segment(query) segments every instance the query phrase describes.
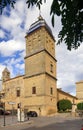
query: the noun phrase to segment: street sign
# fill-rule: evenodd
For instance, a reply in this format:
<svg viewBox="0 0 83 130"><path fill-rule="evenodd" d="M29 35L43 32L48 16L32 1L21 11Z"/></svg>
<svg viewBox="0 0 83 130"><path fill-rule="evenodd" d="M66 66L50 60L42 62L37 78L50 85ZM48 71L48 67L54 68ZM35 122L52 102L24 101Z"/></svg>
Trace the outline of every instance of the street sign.
<svg viewBox="0 0 83 130"><path fill-rule="evenodd" d="M13 105L17 103L14 102L8 102L8 104Z"/></svg>

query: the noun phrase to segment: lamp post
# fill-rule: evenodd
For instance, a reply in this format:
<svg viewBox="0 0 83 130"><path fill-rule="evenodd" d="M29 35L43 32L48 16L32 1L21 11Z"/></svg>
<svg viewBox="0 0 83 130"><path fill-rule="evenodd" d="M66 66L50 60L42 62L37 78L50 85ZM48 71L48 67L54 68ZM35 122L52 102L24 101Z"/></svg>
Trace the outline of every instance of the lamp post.
<svg viewBox="0 0 83 130"><path fill-rule="evenodd" d="M5 116L5 102L3 103L4 111L4 127L6 125Z"/></svg>
<svg viewBox="0 0 83 130"><path fill-rule="evenodd" d="M2 104L3 110L4 111L3 114L3 119L4 121L3 126L7 125L6 124L5 115L5 102L1 102L1 98L4 96L0 93L0 104Z"/></svg>
<svg viewBox="0 0 83 130"><path fill-rule="evenodd" d="M4 121L3 126L7 125L6 124L5 115L5 102L2 102L1 100L3 97L3 96L0 91L0 102L2 104L4 112L3 117ZM2 82L1 78L0 81Z"/></svg>
<svg viewBox="0 0 83 130"><path fill-rule="evenodd" d="M2 96L0 92L0 106L2 109L2 105L1 100ZM1 115L1 110L0 113Z"/></svg>
<svg viewBox="0 0 83 130"><path fill-rule="evenodd" d="M0 104L1 102L1 93L0 95Z"/></svg>

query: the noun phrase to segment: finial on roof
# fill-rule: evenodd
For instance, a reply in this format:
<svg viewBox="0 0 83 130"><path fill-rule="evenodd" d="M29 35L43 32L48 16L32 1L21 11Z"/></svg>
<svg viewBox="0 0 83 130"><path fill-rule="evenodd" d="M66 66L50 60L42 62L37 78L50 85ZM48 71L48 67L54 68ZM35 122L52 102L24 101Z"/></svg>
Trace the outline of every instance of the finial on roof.
<svg viewBox="0 0 83 130"><path fill-rule="evenodd" d="M9 74L9 71L7 67L5 67L3 71L4 72L8 72Z"/></svg>
<svg viewBox="0 0 83 130"><path fill-rule="evenodd" d="M43 20L42 16L40 15L39 14L38 20Z"/></svg>
<svg viewBox="0 0 83 130"><path fill-rule="evenodd" d="M41 8L39 11L39 15L38 20L43 20L43 17L41 15Z"/></svg>
<svg viewBox="0 0 83 130"><path fill-rule="evenodd" d="M5 65L4 71L9 72L7 63L3 64Z"/></svg>
<svg viewBox="0 0 83 130"><path fill-rule="evenodd" d="M41 7L39 10L39 17L41 14Z"/></svg>

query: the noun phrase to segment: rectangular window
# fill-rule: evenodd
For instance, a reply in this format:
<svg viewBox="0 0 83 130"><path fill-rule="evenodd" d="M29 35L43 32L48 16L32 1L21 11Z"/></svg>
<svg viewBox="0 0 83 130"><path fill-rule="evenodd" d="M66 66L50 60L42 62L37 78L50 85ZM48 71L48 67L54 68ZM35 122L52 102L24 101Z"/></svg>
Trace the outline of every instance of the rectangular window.
<svg viewBox="0 0 83 130"><path fill-rule="evenodd" d="M50 67L50 72L54 73L53 72L53 64L51 62Z"/></svg>
<svg viewBox="0 0 83 130"><path fill-rule="evenodd" d="M50 90L50 94L53 95L53 88L51 86Z"/></svg>
<svg viewBox="0 0 83 130"><path fill-rule="evenodd" d="M36 94L36 87L32 87L32 94Z"/></svg>
<svg viewBox="0 0 83 130"><path fill-rule="evenodd" d="M17 94L16 92L18 98L19 96L20 98L20 90L17 90Z"/></svg>

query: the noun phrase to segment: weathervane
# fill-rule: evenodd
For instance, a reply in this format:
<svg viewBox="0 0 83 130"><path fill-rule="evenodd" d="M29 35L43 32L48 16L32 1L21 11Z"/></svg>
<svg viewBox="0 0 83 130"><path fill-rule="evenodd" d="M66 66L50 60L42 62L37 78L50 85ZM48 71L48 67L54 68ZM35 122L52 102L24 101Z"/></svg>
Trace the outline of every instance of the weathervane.
<svg viewBox="0 0 83 130"><path fill-rule="evenodd" d="M39 16L41 16L41 7L39 10Z"/></svg>

